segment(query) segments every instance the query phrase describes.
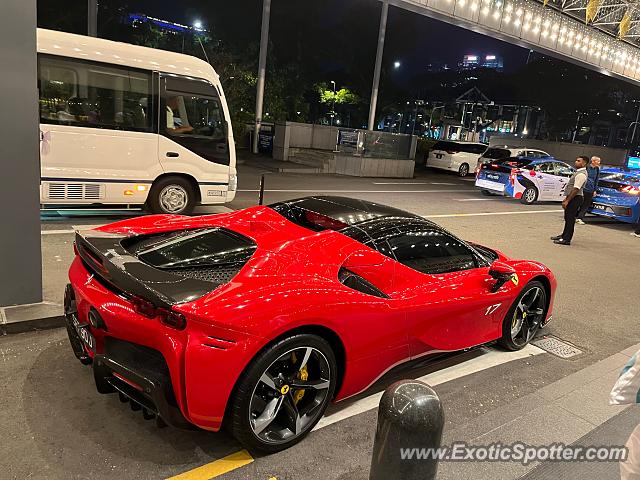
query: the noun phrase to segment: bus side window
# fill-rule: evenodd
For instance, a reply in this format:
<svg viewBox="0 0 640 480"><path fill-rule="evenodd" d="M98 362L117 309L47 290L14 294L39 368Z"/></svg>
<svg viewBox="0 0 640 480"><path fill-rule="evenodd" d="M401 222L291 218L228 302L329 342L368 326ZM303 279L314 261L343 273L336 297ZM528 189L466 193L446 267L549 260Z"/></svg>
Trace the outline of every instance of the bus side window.
<svg viewBox="0 0 640 480"><path fill-rule="evenodd" d="M149 108L151 95L151 76L149 72L139 71L117 66L65 58L55 58L39 55L40 119L42 123L49 123L97 128L139 131L151 131L152 113Z"/></svg>
<svg viewBox="0 0 640 480"><path fill-rule="evenodd" d="M168 91L166 98L166 130L169 135L187 134L215 139L225 139L224 121L219 100L214 98Z"/></svg>

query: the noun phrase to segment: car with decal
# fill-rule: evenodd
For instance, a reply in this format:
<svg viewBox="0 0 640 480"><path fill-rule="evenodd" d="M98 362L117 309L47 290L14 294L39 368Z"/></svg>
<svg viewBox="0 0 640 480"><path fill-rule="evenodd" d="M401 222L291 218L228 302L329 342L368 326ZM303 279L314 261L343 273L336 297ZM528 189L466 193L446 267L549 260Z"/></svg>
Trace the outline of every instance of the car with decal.
<svg viewBox="0 0 640 480"><path fill-rule="evenodd" d="M622 222L635 224L640 222L640 170L634 170L615 168L603 169L598 183L598 187L589 212L595 215L612 218Z"/></svg>
<svg viewBox="0 0 640 480"><path fill-rule="evenodd" d="M494 194L507 196L518 199L524 204L532 204L538 201L562 201L564 197L564 190L575 169L566 163L553 158L530 158L512 157L507 159L495 160L481 165L476 174L475 186L481 190L483 194L488 195Z"/></svg>

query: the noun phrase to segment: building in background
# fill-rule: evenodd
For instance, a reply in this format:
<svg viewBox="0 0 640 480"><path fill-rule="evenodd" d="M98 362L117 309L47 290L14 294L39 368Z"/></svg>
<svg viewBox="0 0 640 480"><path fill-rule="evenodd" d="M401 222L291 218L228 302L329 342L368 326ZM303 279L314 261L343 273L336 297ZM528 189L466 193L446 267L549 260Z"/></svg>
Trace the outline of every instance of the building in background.
<svg viewBox="0 0 640 480"><path fill-rule="evenodd" d="M139 27L145 24L150 24L156 27L165 33L176 34L184 34L205 33L207 32L199 21L190 26L153 17L138 13L131 13L125 18L134 28Z"/></svg>
<svg viewBox="0 0 640 480"><path fill-rule="evenodd" d="M469 54L464 56L462 61L458 66L463 70L467 70L477 68L487 68L494 69L498 71L502 71L504 65L503 62L503 58L494 54L479 55L475 54Z"/></svg>

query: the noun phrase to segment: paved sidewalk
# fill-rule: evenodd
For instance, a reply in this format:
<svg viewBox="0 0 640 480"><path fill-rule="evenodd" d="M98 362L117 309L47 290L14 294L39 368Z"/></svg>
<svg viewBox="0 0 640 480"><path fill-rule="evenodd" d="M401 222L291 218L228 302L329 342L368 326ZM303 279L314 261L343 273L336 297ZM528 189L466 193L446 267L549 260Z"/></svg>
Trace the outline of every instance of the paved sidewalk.
<svg viewBox="0 0 640 480"><path fill-rule="evenodd" d="M584 438L596 445L622 445L626 442L625 431L631 431L640 421L640 415L623 414L630 406L609 406L609 394L622 368L633 354L640 349L639 343L521 398L509 404L506 409L493 410L452 431L445 431L443 444L448 445L454 442L465 441L472 445L488 445L499 442L504 445L519 442L534 446L550 445L554 443L584 444ZM442 462L439 468L438 480L468 478L485 478L511 480L522 476L542 464L536 463L525 466L515 462ZM620 421L625 427L613 444L607 443L613 440L609 427L601 427L610 421L616 426ZM571 471L578 463L567 463L544 467L545 471L560 472ZM617 477L584 477L572 474L568 476L559 475L548 477L530 477L535 479L550 478L567 479L580 478L591 478L605 479ZM591 464L587 463L579 468L585 469Z"/></svg>

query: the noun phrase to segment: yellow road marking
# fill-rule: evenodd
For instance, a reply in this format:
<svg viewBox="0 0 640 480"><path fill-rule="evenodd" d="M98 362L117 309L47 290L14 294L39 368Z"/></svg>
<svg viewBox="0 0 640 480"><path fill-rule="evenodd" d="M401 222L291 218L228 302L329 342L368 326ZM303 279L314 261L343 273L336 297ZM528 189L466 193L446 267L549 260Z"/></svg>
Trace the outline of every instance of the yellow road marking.
<svg viewBox="0 0 640 480"><path fill-rule="evenodd" d="M208 480L214 478L251 463L255 460L246 450L242 450L207 464L169 478L166 480Z"/></svg>

